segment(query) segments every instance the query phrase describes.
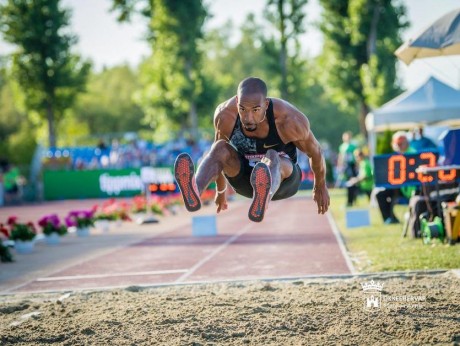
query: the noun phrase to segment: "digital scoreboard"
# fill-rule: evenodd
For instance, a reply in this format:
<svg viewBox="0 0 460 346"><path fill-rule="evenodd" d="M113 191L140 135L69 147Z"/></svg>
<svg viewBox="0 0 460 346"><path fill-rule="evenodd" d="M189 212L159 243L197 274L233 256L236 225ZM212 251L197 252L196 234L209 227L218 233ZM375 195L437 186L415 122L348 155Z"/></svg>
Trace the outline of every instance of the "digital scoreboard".
<svg viewBox="0 0 460 346"><path fill-rule="evenodd" d="M375 185L378 187L398 187L412 185L418 185L424 183L430 183L436 180L449 182L460 179L460 170L456 167L451 168L446 166L446 169L431 170L418 169L424 166L427 167L433 167L437 166L438 154L431 152L420 152L419 153L380 155L374 157L374 173Z"/></svg>

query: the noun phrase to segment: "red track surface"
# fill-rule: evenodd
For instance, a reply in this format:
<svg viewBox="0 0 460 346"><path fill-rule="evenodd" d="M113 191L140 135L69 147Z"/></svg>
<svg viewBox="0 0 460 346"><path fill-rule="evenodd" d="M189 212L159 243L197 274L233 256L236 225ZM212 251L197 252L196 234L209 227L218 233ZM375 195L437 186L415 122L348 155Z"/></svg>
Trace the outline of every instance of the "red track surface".
<svg viewBox="0 0 460 346"><path fill-rule="evenodd" d="M151 285L209 281L298 277L312 275L346 274L350 272L327 218L325 215L317 215L315 203L306 198L293 198L283 201L271 202L262 223L254 223L248 220L247 213L250 201L232 203L228 211L223 212L217 216L218 235L213 237L193 237L191 222L193 214L182 211L180 226L173 227L169 230L154 234L148 233L136 242L119 246L97 256L86 259L82 258L79 263L56 268L53 272L37 272L25 282L14 286L3 285L3 293L89 289L137 285ZM201 213L213 214L215 209L205 208ZM20 214L21 218L30 214L26 207ZM26 261L28 255L21 255L17 262ZM1 269L8 270L10 264L0 264ZM92 236L83 240L88 242L95 241ZM6 217L0 213L0 220ZM157 225L145 227L161 227Z"/></svg>

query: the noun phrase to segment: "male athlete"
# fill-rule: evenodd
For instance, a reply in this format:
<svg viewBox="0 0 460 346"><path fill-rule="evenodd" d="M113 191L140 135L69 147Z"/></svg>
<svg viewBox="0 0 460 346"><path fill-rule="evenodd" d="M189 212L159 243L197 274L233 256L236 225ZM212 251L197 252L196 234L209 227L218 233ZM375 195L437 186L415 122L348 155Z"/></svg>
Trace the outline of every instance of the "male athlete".
<svg viewBox="0 0 460 346"><path fill-rule="evenodd" d="M325 180L326 169L320 146L310 129L309 122L305 115L288 102L278 98L267 98L267 88L265 82L258 78L250 77L240 82L236 95L218 106L214 116L215 140L210 151L204 158L194 176L194 165L189 155L185 153L178 155L175 164L175 177L181 191L187 210L196 211L201 208L200 195L211 182L215 181L217 186L215 201L218 213L227 209L226 191L228 182L237 193L253 199L248 214L250 220L257 222L262 221L269 201L283 199L293 196L298 190L301 180L301 170L297 163L297 148L308 155L315 178L313 191L319 214L324 214L328 209L330 200Z"/></svg>

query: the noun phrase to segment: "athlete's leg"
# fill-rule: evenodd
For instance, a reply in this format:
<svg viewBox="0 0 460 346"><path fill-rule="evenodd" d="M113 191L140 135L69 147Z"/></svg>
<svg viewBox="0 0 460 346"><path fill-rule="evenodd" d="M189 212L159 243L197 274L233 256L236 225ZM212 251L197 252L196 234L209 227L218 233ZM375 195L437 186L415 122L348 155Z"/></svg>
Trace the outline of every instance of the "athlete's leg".
<svg viewBox="0 0 460 346"><path fill-rule="evenodd" d="M271 186L270 193L271 197L275 194L279 187L282 181L287 178L292 174L293 170L293 166L291 161L287 158L279 156L279 153L271 149L267 151L265 157L260 161L267 165L270 171L271 177Z"/></svg>
<svg viewBox="0 0 460 346"><path fill-rule="evenodd" d="M197 186L200 194L204 191L209 184L217 179L219 175L223 172L229 177L234 177L240 172L241 166L237 151L229 144L224 140L219 140L214 143L210 150L198 167L196 177Z"/></svg>
<svg viewBox="0 0 460 346"><path fill-rule="evenodd" d="M292 164L289 159L280 158L278 153L273 150L268 150L265 156L254 168L251 175L251 184L253 188L253 200L248 213L249 219L255 222L261 222L263 219L265 211L269 202L278 189L282 181L291 175L293 170Z"/></svg>
<svg viewBox="0 0 460 346"><path fill-rule="evenodd" d="M201 208L200 194L206 189L210 182L215 181L222 171L229 177L236 176L240 169L241 164L236 150L223 140L219 140L213 144L210 151L205 157L198 168L196 177L194 173L194 165L189 155L185 153L179 155L176 160L175 165L175 177L183 197L186 208L190 211L195 211Z"/></svg>

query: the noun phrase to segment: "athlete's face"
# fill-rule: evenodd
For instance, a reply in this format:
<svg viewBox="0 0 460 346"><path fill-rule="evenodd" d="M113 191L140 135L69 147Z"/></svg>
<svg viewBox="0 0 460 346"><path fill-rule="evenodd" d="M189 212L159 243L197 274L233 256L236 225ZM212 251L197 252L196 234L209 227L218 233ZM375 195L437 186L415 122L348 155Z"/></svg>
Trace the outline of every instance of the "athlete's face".
<svg viewBox="0 0 460 346"><path fill-rule="evenodd" d="M263 94L257 93L253 93L251 94L242 94L237 97L237 102L238 110L241 122L246 131L253 132L257 130L258 124L264 121L266 117L265 114L268 107L269 102Z"/></svg>

